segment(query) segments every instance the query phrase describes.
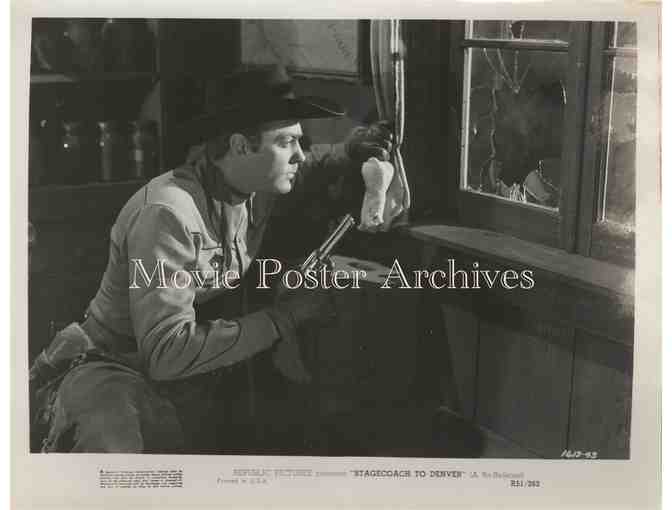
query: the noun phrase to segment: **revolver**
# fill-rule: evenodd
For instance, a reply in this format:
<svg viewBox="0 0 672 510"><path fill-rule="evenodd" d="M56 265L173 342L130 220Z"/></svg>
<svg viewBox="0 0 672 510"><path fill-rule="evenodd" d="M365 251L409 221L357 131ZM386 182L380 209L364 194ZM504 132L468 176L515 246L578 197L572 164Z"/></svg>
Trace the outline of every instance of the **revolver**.
<svg viewBox="0 0 672 510"><path fill-rule="evenodd" d="M300 268L301 273L305 274L308 270L315 270L320 268L327 263L328 258L336 245L349 230L356 224L351 214L347 214L341 221L336 228L319 247L310 254L302 264Z"/></svg>

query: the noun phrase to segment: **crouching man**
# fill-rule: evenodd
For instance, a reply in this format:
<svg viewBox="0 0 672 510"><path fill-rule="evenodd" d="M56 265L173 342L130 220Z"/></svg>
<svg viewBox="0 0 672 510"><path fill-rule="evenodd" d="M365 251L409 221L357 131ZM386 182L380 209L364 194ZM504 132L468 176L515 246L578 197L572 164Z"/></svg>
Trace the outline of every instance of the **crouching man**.
<svg viewBox="0 0 672 510"><path fill-rule="evenodd" d="M313 174L360 164L371 156L387 161L392 137L382 124L354 130L344 145L319 146L305 154L299 142L303 134L300 119L343 116L341 107L321 98L296 98L282 69L240 72L225 85L231 101L216 114L202 119L201 145L192 148L185 164L150 181L125 203L111 230L109 261L96 296L91 300L84 322L71 324L60 332L32 365L30 377L39 399L37 422L44 426L43 452L194 452L199 429L207 420L208 398L220 372L271 348L281 350L301 326L327 322L334 314L328 288L286 290L273 306L237 317L197 320L196 307L231 290L248 270L259 249L276 197L290 193L298 180ZM164 282L155 274L159 261ZM181 280L185 274L191 275L189 283ZM226 282L216 279L226 275Z"/></svg>

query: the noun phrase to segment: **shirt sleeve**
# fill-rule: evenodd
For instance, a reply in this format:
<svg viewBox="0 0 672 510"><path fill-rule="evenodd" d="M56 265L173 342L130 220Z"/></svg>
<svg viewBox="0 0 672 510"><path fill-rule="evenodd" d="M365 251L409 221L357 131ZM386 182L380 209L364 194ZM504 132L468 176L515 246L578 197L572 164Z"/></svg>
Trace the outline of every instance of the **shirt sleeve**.
<svg viewBox="0 0 672 510"><path fill-rule="evenodd" d="M139 353L150 378L156 380L173 380L203 373L234 364L272 346L279 337L276 327L266 311L258 311L231 321L221 319L196 323L194 306L195 288L189 272L196 267L197 249L192 234L174 210L167 206L149 204L140 211L127 236L129 264L129 287L130 313Z"/></svg>

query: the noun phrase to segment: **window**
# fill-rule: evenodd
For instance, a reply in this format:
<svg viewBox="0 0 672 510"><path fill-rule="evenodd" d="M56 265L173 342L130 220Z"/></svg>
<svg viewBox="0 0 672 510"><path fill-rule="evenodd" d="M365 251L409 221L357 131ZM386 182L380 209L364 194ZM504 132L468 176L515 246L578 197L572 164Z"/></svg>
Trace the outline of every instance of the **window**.
<svg viewBox="0 0 672 510"><path fill-rule="evenodd" d="M555 247L632 266L634 260L636 99L636 24L631 22L597 23L559 21L489 20L464 22L462 42L461 162L458 204L461 223L481 228L487 228Z"/></svg>
<svg viewBox="0 0 672 510"><path fill-rule="evenodd" d="M562 150L563 112L566 102L564 85L567 74L568 22L477 21L467 24L467 37L475 47L466 48L464 103L465 127L463 134L463 188L473 192L484 193L516 201L557 209L562 186L559 160Z"/></svg>
<svg viewBox="0 0 672 510"><path fill-rule="evenodd" d="M634 260L635 220L635 169L637 74L636 24L618 22L610 24L601 24L593 28L594 37L600 44L593 50L589 96L590 103L588 137L584 150L585 154L584 177L586 191L579 206L583 212L579 219L578 251L587 255L632 265Z"/></svg>

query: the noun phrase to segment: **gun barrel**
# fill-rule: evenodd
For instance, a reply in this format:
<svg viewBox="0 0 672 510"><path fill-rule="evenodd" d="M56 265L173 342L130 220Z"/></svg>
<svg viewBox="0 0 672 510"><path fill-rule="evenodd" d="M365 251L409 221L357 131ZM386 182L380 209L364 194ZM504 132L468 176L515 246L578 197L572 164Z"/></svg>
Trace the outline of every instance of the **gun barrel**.
<svg viewBox="0 0 672 510"><path fill-rule="evenodd" d="M355 223L355 222L351 215L348 214L341 222L334 232L334 233L324 244L319 251L318 256L320 258L328 256L334 247L347 232Z"/></svg>
<svg viewBox="0 0 672 510"><path fill-rule="evenodd" d="M328 257L331 251L340 240L355 223L355 221L349 213L341 221L337 227L320 246L319 248L311 253L301 266L301 271L304 272L314 267L318 263Z"/></svg>
<svg viewBox="0 0 672 510"><path fill-rule="evenodd" d="M314 265L318 258L317 259L316 251L313 251L306 259L301 266L300 269L301 272L304 273Z"/></svg>

